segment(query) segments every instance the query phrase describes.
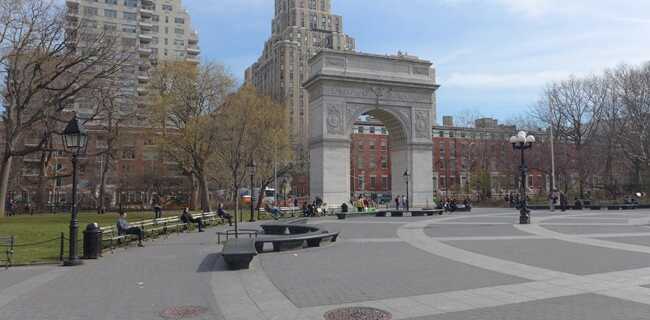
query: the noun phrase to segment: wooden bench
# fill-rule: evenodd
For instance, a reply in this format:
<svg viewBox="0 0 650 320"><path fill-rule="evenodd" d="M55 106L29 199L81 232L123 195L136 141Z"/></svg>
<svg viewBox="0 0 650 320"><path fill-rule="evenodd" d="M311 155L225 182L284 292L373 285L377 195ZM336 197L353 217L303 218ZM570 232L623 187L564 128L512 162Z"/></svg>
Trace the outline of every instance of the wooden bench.
<svg viewBox="0 0 650 320"><path fill-rule="evenodd" d="M8 269L12 264L12 257L14 252L15 242L15 237L10 235L0 235L0 246L5 247L5 252L6 258L0 261L5 261L5 268Z"/></svg>
<svg viewBox="0 0 650 320"><path fill-rule="evenodd" d="M224 245L221 254L229 269L234 270L248 269L253 258L253 257L257 255L257 251L255 245L255 239L238 238L240 239L229 239Z"/></svg>

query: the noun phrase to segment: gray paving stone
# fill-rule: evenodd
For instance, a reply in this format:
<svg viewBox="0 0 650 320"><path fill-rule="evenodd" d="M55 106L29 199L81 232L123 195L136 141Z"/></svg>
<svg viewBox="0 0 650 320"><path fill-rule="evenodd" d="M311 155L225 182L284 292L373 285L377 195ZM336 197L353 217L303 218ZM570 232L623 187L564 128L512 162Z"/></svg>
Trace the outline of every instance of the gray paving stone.
<svg viewBox="0 0 650 320"><path fill-rule="evenodd" d="M530 234L519 230L510 225L501 225L479 224L474 225L454 224L433 224L428 226L424 229L426 234L432 237L461 237L484 236L521 236L530 235Z"/></svg>
<svg viewBox="0 0 650 320"><path fill-rule="evenodd" d="M648 319L650 312L650 306L643 304L592 294L548 299L489 308L443 314L434 316L414 318L408 320L521 320L616 320L637 320Z"/></svg>
<svg viewBox="0 0 650 320"><path fill-rule="evenodd" d="M581 275L626 270L647 267L650 263L650 255L578 244L556 240L508 240L476 241L466 240L445 242L451 245L466 250L528 265L540 267L557 271Z"/></svg>
<svg viewBox="0 0 650 320"><path fill-rule="evenodd" d="M627 223L627 218L596 218L589 216L584 217L580 217L562 218L554 218L543 221L543 223L613 223L611 224L620 223Z"/></svg>
<svg viewBox="0 0 650 320"><path fill-rule="evenodd" d="M615 237L601 238L601 240L631 244L638 245L646 246L650 246L650 236L631 236L629 237Z"/></svg>
<svg viewBox="0 0 650 320"><path fill-rule="evenodd" d="M453 221L456 222L460 222L465 223L469 222L476 223L513 223L513 224L518 222L518 217L512 216L499 216L495 217L470 217L457 220Z"/></svg>
<svg viewBox="0 0 650 320"><path fill-rule="evenodd" d="M343 222L339 223L319 223L318 225L331 232L339 232L341 238L346 239L373 238L397 238L397 230L402 224L374 223L360 224L358 220L353 223L347 223Z"/></svg>
<svg viewBox="0 0 650 320"><path fill-rule="evenodd" d="M650 232L650 228L643 226L591 226L587 225L583 226L569 226L551 225L545 226L542 224L547 229L562 233L569 234L580 234L603 233L621 233L644 232Z"/></svg>
<svg viewBox="0 0 650 320"><path fill-rule="evenodd" d="M203 316L195 319L224 319L216 305L210 281L217 255L218 250L213 241L214 236L213 229L205 233L191 233L170 236L169 239L146 243L144 248L133 247L126 250L120 249L114 254L107 254L101 260L89 261L42 286L31 291L28 298L18 298L6 305L0 312L0 320L25 320L76 319L137 320L160 319L159 313L166 308L179 305L196 305L208 308L209 312Z"/></svg>
<svg viewBox="0 0 650 320"><path fill-rule="evenodd" d="M481 269L428 254L403 243L362 244L352 243L341 243L330 247L313 250L276 254L266 254L259 257L265 272L274 284L298 307L306 307L410 296L525 282L525 280Z"/></svg>
<svg viewBox="0 0 650 320"><path fill-rule="evenodd" d="M35 276L52 270L58 266L47 266L25 267L13 267L9 269L6 269L2 266L0 266L0 291L11 286Z"/></svg>

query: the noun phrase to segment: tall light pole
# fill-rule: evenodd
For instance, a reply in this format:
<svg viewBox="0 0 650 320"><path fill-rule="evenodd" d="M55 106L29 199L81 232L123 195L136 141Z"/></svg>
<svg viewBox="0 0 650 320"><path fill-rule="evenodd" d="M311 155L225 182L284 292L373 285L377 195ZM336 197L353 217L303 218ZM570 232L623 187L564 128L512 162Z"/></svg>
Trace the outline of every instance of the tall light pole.
<svg viewBox="0 0 650 320"><path fill-rule="evenodd" d="M69 256L64 262L64 266L74 266L82 264L82 263L78 255L77 240L79 225L78 221L77 194L78 175L77 171L78 165L78 157L80 153L84 152L87 144L87 132L83 125L80 123L75 115L68 123L63 133L63 143L66 150L72 154L73 175L72 188L72 197L71 218L69 230Z"/></svg>
<svg viewBox="0 0 650 320"><path fill-rule="evenodd" d="M403 176L406 186L406 211L409 211L410 202L409 191L409 179L410 175L408 169L404 172Z"/></svg>
<svg viewBox="0 0 650 320"><path fill-rule="evenodd" d="M513 150L520 150L521 154L520 172L521 174L521 187L520 212L520 224L530 224L530 212L527 207L527 190L526 186L527 182L528 168L525 162L524 150L531 149L535 141L535 137L531 135L527 135L527 133L521 130L516 136L512 136L509 140L513 147Z"/></svg>
<svg viewBox="0 0 650 320"><path fill-rule="evenodd" d="M256 164L254 159L251 159L251 160L247 166L250 176L250 185L251 195L250 202L251 200L250 209L250 217L249 222L254 222L254 199L255 201L254 192L254 181L256 170Z"/></svg>

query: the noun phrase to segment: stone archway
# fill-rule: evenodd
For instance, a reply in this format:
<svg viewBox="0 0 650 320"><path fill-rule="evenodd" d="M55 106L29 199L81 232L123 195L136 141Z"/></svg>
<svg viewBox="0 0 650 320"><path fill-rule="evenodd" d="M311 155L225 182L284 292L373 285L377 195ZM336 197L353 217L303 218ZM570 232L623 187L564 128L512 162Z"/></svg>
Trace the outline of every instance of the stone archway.
<svg viewBox="0 0 650 320"><path fill-rule="evenodd" d="M304 85L309 92L310 146L310 192L312 198L319 197L331 206L337 206L350 200L350 147L353 124L360 115L369 114L382 121L388 130L391 147L391 189L393 195L407 195L406 184L402 177L405 170L409 170L409 201L412 207L422 207L430 203L433 195L432 174L432 122L435 117L435 92L438 87L435 80L435 72L430 62L405 56L394 57L348 52L341 52L325 50L310 59L311 71L310 78Z"/></svg>

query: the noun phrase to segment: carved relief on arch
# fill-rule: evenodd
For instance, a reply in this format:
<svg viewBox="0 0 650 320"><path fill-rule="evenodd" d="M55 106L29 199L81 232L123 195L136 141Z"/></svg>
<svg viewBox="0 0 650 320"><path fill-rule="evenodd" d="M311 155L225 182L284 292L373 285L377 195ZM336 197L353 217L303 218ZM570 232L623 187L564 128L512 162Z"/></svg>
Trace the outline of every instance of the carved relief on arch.
<svg viewBox="0 0 650 320"><path fill-rule="evenodd" d="M346 130L345 129L346 124L344 111L342 105L336 104L328 104L327 109L326 123L328 135L344 135Z"/></svg>
<svg viewBox="0 0 650 320"><path fill-rule="evenodd" d="M420 138L425 139L431 138L431 130L430 112L426 110L415 110L415 117L414 122L415 128L416 138Z"/></svg>

